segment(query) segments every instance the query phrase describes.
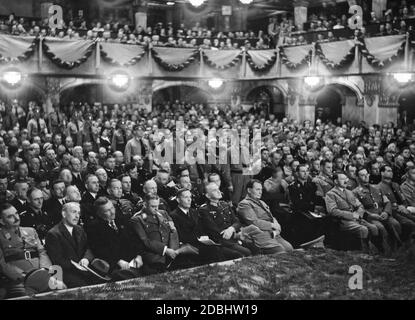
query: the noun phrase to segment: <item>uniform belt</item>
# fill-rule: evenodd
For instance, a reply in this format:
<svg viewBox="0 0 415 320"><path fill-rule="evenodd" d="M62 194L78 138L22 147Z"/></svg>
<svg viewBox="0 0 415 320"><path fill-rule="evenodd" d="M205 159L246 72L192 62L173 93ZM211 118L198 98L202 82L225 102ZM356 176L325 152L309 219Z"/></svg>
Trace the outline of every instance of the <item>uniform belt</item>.
<svg viewBox="0 0 415 320"><path fill-rule="evenodd" d="M19 260L27 260L35 258L39 258L39 253L36 251L23 251L25 252L20 252L12 255L5 257L6 264L7 263Z"/></svg>
<svg viewBox="0 0 415 320"><path fill-rule="evenodd" d="M243 172L243 170L240 170L237 169L229 171L232 173L238 173L242 174Z"/></svg>

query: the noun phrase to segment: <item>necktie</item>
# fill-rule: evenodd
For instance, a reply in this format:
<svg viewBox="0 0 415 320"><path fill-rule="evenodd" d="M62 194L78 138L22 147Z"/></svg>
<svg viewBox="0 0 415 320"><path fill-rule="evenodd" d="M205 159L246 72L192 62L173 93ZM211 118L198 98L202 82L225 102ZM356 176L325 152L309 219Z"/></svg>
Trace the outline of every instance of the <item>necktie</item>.
<svg viewBox="0 0 415 320"><path fill-rule="evenodd" d="M38 117L37 122L37 126L38 134L40 134L41 130L40 120Z"/></svg>
<svg viewBox="0 0 415 320"><path fill-rule="evenodd" d="M116 225L114 220L111 220L109 223L110 227L117 232L118 232L118 227Z"/></svg>

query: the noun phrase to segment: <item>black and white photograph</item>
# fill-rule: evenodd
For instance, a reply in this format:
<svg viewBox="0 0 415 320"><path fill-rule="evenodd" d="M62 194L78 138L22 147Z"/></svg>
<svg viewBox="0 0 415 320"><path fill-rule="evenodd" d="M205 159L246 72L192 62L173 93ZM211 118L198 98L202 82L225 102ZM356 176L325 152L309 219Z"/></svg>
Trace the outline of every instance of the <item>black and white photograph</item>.
<svg viewBox="0 0 415 320"><path fill-rule="evenodd" d="M206 316L236 316L255 318L278 307L263 300L414 300L415 292L415 0L0 0L0 301L57 300L140 300L150 320L160 317L195 318Z"/></svg>

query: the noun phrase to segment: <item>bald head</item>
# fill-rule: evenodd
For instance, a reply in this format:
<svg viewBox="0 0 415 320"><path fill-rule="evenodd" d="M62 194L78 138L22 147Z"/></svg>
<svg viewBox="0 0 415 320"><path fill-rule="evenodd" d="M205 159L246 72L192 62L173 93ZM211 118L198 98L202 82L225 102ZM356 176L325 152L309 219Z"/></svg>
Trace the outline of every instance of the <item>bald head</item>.
<svg viewBox="0 0 415 320"><path fill-rule="evenodd" d="M157 183L153 180L149 180L145 182L143 186L143 190L145 194L149 194L156 195L157 193Z"/></svg>
<svg viewBox="0 0 415 320"><path fill-rule="evenodd" d="M66 200L69 202L74 202L79 203L81 200L81 194L79 190L76 186L71 186L68 186L66 190Z"/></svg>

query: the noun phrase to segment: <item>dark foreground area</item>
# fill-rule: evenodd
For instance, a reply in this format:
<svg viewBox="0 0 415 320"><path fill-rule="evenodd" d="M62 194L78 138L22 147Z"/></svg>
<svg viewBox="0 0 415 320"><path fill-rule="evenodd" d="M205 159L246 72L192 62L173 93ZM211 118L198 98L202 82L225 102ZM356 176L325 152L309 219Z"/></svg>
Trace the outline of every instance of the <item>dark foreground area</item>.
<svg viewBox="0 0 415 320"><path fill-rule="evenodd" d="M50 294L33 298L37 299L73 299L86 300L95 299L104 300L119 299L123 300L134 299L218 299L222 300L241 299L415 299L415 261L406 254L395 258L387 258L352 252L343 252L328 250L315 249L310 251L287 254L245 258L243 262L239 261L156 275L123 282ZM348 273L351 266L360 266L363 271L363 290L350 290L349 285L349 280L352 275Z"/></svg>

